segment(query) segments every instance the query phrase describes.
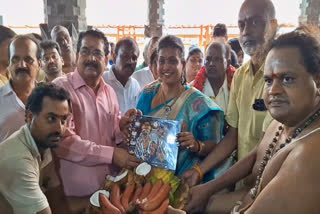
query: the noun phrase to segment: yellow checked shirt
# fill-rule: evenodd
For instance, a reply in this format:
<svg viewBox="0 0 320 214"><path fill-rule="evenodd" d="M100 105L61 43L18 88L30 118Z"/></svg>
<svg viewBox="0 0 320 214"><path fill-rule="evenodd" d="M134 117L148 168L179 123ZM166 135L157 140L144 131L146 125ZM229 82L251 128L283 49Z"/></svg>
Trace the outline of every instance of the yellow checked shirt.
<svg viewBox="0 0 320 214"><path fill-rule="evenodd" d="M258 111L253 109L253 104L255 103L255 99L263 99L264 87L264 82L263 73L264 63L260 68L254 76L253 73L251 64L251 60L250 60L237 70L234 75L231 88L227 113L226 118L227 123L232 127L238 128L238 160L240 160L245 157L246 157L249 152L254 149L259 142L261 135L262 131L266 129L272 120L270 114L267 114L267 111Z"/></svg>

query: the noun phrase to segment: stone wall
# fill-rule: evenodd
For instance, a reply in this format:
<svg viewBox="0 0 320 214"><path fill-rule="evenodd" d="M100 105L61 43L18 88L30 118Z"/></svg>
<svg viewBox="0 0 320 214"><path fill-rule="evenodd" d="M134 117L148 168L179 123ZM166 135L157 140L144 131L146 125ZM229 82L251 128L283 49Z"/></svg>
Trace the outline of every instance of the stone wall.
<svg viewBox="0 0 320 214"><path fill-rule="evenodd" d="M320 0L302 0L301 5L300 3L301 14L299 17L299 23L302 24L310 24L320 26Z"/></svg>
<svg viewBox="0 0 320 214"><path fill-rule="evenodd" d="M70 32L72 28L71 25L72 23L78 32L83 31L87 29L86 15L85 12L86 4L86 0L44 0L44 7L45 21L48 25L49 32L55 25L59 24L66 26Z"/></svg>
<svg viewBox="0 0 320 214"><path fill-rule="evenodd" d="M156 36L161 37L164 33L165 27L165 23L164 16L165 12L164 8L165 0L148 0L148 10L147 25L145 25L145 36L147 37L151 37Z"/></svg>

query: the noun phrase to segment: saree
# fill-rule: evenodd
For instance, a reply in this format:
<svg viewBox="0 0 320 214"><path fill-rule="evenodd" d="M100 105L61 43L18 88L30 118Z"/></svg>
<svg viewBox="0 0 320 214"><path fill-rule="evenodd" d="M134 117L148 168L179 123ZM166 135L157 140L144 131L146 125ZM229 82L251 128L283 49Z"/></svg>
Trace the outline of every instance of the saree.
<svg viewBox="0 0 320 214"><path fill-rule="evenodd" d="M185 86L185 91L175 100L174 98L166 102L167 105L173 104L171 107L171 111L169 115L166 114L164 103L152 108L151 106L153 99L159 90L161 83L157 83L147 88L144 89L138 101L137 108L145 115L173 120L181 121L186 130L184 130L192 133L195 139L203 142L208 141L211 143L219 143L222 137L222 133L224 124L224 114L220 107L208 97L196 89ZM192 152L187 149L180 147L179 150L176 170L174 174L180 177L187 170L200 163L204 158L195 153ZM205 175L203 181L205 182L214 179L219 170L213 169Z"/></svg>

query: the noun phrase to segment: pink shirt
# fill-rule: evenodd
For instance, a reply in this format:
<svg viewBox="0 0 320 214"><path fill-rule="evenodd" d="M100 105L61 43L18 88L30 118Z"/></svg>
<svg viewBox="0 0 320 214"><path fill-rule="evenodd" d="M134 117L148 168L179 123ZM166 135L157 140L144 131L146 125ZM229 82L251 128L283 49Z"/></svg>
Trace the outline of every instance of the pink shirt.
<svg viewBox="0 0 320 214"><path fill-rule="evenodd" d="M60 166L59 170L62 181L64 187L64 191L67 196L88 196L100 188L103 184L106 174L112 174L116 169L112 164L114 148L121 140L119 126L120 115L117 97L113 89L101 79L100 86L96 96L92 89L88 86L77 71L76 71L55 79L54 83L66 89L71 94L72 108L72 113L73 117L68 122L68 127L63 140L60 145L56 150L56 153L59 158Z"/></svg>

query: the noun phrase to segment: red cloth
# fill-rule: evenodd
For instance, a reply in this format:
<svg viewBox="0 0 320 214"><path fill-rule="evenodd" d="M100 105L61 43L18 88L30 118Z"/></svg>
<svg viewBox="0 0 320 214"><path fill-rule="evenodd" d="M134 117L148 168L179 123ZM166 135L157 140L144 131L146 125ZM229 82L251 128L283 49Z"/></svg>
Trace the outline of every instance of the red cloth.
<svg viewBox="0 0 320 214"><path fill-rule="evenodd" d="M233 77L234 73L236 72L236 68L231 65L230 65L226 71L228 84L228 89L230 90Z"/></svg>
<svg viewBox="0 0 320 214"><path fill-rule="evenodd" d="M193 87L197 88L199 91L203 91L204 85L207 77L206 76L206 68L204 65L200 70L195 78L194 82ZM236 68L231 65L226 70L228 85L228 89L230 90L231 85L234 73L235 73L236 69Z"/></svg>
<svg viewBox="0 0 320 214"><path fill-rule="evenodd" d="M203 90L205 81L207 77L206 76L206 68L204 65L200 70L195 78L193 86L194 87L200 91L202 92Z"/></svg>

